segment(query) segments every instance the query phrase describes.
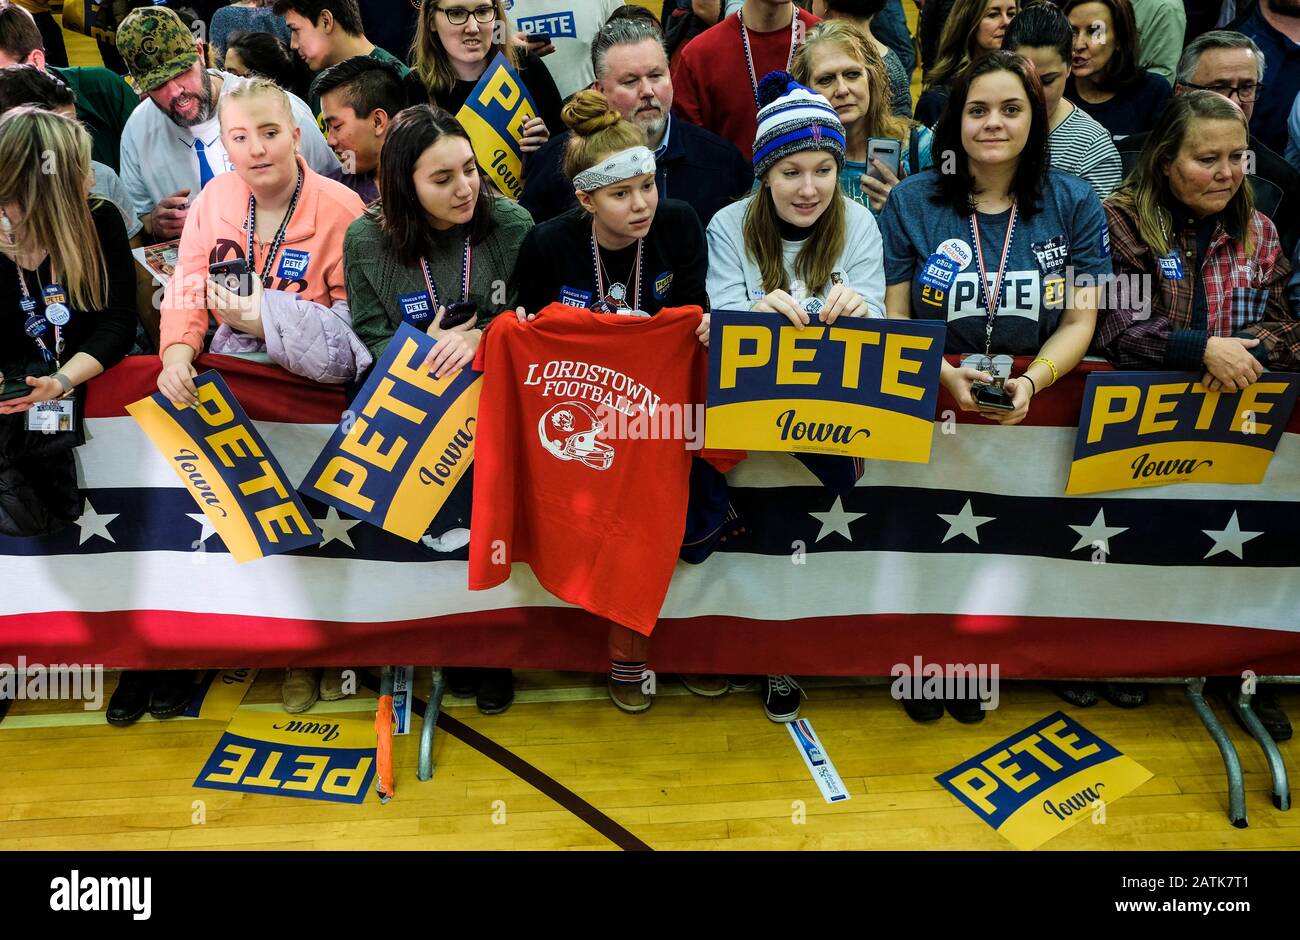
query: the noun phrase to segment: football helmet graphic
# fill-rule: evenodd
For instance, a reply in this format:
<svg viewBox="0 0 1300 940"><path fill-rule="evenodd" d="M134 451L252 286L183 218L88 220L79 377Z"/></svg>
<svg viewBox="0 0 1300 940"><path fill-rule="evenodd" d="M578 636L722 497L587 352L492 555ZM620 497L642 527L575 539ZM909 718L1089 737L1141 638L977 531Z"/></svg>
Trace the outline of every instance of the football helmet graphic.
<svg viewBox="0 0 1300 940"><path fill-rule="evenodd" d="M584 403L569 401L552 406L539 420L538 431L542 446L559 460L576 460L593 469L606 470L611 467L615 454L614 448L596 439L603 428L603 424L592 409Z"/></svg>

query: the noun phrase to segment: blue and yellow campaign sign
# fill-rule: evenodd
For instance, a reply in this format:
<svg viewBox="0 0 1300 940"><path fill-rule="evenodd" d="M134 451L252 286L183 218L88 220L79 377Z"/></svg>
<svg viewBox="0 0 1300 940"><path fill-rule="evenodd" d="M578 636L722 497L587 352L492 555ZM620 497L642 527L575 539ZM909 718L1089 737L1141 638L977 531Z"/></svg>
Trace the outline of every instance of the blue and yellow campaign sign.
<svg viewBox="0 0 1300 940"><path fill-rule="evenodd" d="M1104 821L1104 807L1138 787L1152 776L1150 772L1069 717L1058 711L935 778L980 818L1021 849L1034 849L1078 822L1097 813Z"/></svg>
<svg viewBox="0 0 1300 940"><path fill-rule="evenodd" d="M376 745L373 721L362 719L241 711L233 718L194 782L194 787L277 795L334 802L363 803L375 772Z"/></svg>
<svg viewBox="0 0 1300 940"><path fill-rule="evenodd" d="M513 199L519 199L523 186L522 152L519 146L523 125L537 115L535 106L517 72L511 67L503 54L498 53L469 95L456 117L468 133L479 164L503 193Z"/></svg>
<svg viewBox="0 0 1300 940"><path fill-rule="evenodd" d="M1199 374L1181 372L1091 373L1088 378L1066 494L1078 494L1180 483L1261 483L1296 402L1300 376L1268 372L1242 392L1208 391L1201 383Z"/></svg>
<svg viewBox="0 0 1300 940"><path fill-rule="evenodd" d="M300 487L300 491L357 518L412 541L418 541L473 460L481 374L467 368L437 380L421 367L436 340L403 322L374 370Z"/></svg>
<svg viewBox="0 0 1300 940"><path fill-rule="evenodd" d="M199 400L197 406L173 405L161 392L127 406L128 413L139 423L206 515L237 563L315 545L323 538L286 475L218 372L208 371L194 378Z"/></svg>
<svg viewBox="0 0 1300 940"><path fill-rule="evenodd" d="M831 327L814 321L800 331L781 314L713 310L711 317L706 427L707 448L830 454L925 463L929 462L946 326L941 321L840 318Z"/></svg>

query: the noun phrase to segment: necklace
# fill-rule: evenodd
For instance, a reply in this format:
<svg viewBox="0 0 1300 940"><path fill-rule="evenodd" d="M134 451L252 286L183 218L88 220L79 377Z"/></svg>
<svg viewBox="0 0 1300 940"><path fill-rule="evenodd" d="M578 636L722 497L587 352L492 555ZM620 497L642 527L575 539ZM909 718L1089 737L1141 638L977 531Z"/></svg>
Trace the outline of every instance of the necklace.
<svg viewBox="0 0 1300 940"><path fill-rule="evenodd" d="M752 89L757 108L761 108L761 103L759 95L759 87L747 29L743 21L743 12L738 12L737 16L741 29L744 52ZM799 24L798 11L792 6L791 41L785 71L789 72L798 43L798 30Z"/></svg>
<svg viewBox="0 0 1300 940"><path fill-rule="evenodd" d="M1017 204L1013 197L1001 258L997 272L991 302L988 293L986 271L977 221L976 213L972 212L969 218L972 242L975 248L979 273L979 296L984 298L986 317L986 344L985 357L980 369L990 371L992 367L991 345L995 318L1000 305L1004 284L1004 277L1009 258L1013 235L1017 217Z"/></svg>
<svg viewBox="0 0 1300 940"><path fill-rule="evenodd" d="M643 239L637 239L635 259L627 279L623 282L610 283L607 291L605 270L596 236L595 223L593 218L591 237L591 246L597 286L597 304L593 309L603 312L617 312L624 309L640 310ZM626 281L631 281L634 292L632 306L626 304L628 286Z"/></svg>
<svg viewBox="0 0 1300 940"><path fill-rule="evenodd" d="M263 284L267 281L276 256L279 252L287 235L287 229L297 205L303 188L303 173L299 166L296 185L289 206L271 243L260 274ZM246 221L248 235L246 249L246 257L251 270L254 265L254 241L256 229L256 196L250 192L248 215Z"/></svg>

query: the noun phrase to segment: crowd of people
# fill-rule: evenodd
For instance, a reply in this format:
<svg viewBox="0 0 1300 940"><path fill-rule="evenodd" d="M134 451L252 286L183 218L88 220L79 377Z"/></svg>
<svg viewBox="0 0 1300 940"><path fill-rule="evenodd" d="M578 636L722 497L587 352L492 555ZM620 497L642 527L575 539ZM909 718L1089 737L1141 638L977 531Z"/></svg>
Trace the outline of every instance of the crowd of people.
<svg viewBox="0 0 1300 940"><path fill-rule="evenodd" d="M17 3L0 6L0 299L10 312L0 367L30 390L0 402L3 462L42 460L51 479L67 474L79 432L36 436L27 417L40 402L78 402L85 382L133 352L160 357L159 390L176 404L194 402L195 358L204 352L260 356L314 382L349 385L364 377L404 321L437 339L427 367L441 377L469 365L496 316L529 318L554 301L609 312L700 307L699 341L708 344L709 309L770 311L801 327L842 317L938 318L949 324L941 383L961 408L1005 427L1024 422L1035 400L1090 354L1126 369L1194 370L1209 389L1244 390L1267 370L1300 370L1300 276L1296 272L1300 146L1300 0L1229 4L1224 12L1159 0L924 0L917 45L895 0L666 0L658 17L641 5L584 2L570 35L549 35L542 0L425 0L384 43L368 36L390 4L337 0L246 0L209 10L141 2L120 17L105 68L55 66L45 58L50 31ZM494 189L456 113L498 54L516 70L537 111L520 129L525 185L517 203ZM182 712L193 684L177 673L125 673L107 711L114 725ZM650 708L648 638L610 623L610 699L628 713ZM78 507L34 479L27 499L0 505L0 531L40 536L75 519ZM760 684L764 712L776 722L797 717L803 692L794 677L682 676L689 689L706 697ZM450 684L490 715L510 707L514 683L509 669L455 669ZM284 708L294 713L347 693L341 670L293 670L284 679ZM1120 309L1066 277L1143 276L1152 287L1149 307ZM179 239L177 269L158 304L129 249ZM1141 686L1057 685L1071 703L1141 705ZM978 700L904 702L913 719L981 720ZM209 275L210 265L242 262L252 286L245 294ZM1275 737L1290 736L1285 714L1264 691L1256 707ZM991 410L972 389L1001 377L1011 407ZM923 90L913 107L910 86L919 65ZM1011 375L1011 356L1030 364Z"/></svg>

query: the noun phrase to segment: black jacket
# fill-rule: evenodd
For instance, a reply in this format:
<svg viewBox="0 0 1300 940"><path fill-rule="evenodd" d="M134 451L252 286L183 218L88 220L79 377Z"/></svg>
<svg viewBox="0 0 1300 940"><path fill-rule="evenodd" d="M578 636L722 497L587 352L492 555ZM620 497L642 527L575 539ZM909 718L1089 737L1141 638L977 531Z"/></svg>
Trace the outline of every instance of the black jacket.
<svg viewBox="0 0 1300 940"><path fill-rule="evenodd" d="M1249 146L1255 160L1252 182L1256 209L1275 223L1286 256L1291 258L1300 236L1300 172L1251 134ZM1132 171L1149 135L1144 133L1128 136L1116 141L1126 176Z"/></svg>
<svg viewBox="0 0 1300 940"><path fill-rule="evenodd" d="M685 202L695 209L702 226L707 227L715 212L749 193L753 182L752 166L731 142L673 115L671 119L666 153L657 160L657 186L660 200L671 198ZM572 182L564 173L563 160L570 133L566 131L552 139L530 158L525 169L525 183L520 202L539 224L562 214L577 205Z"/></svg>

